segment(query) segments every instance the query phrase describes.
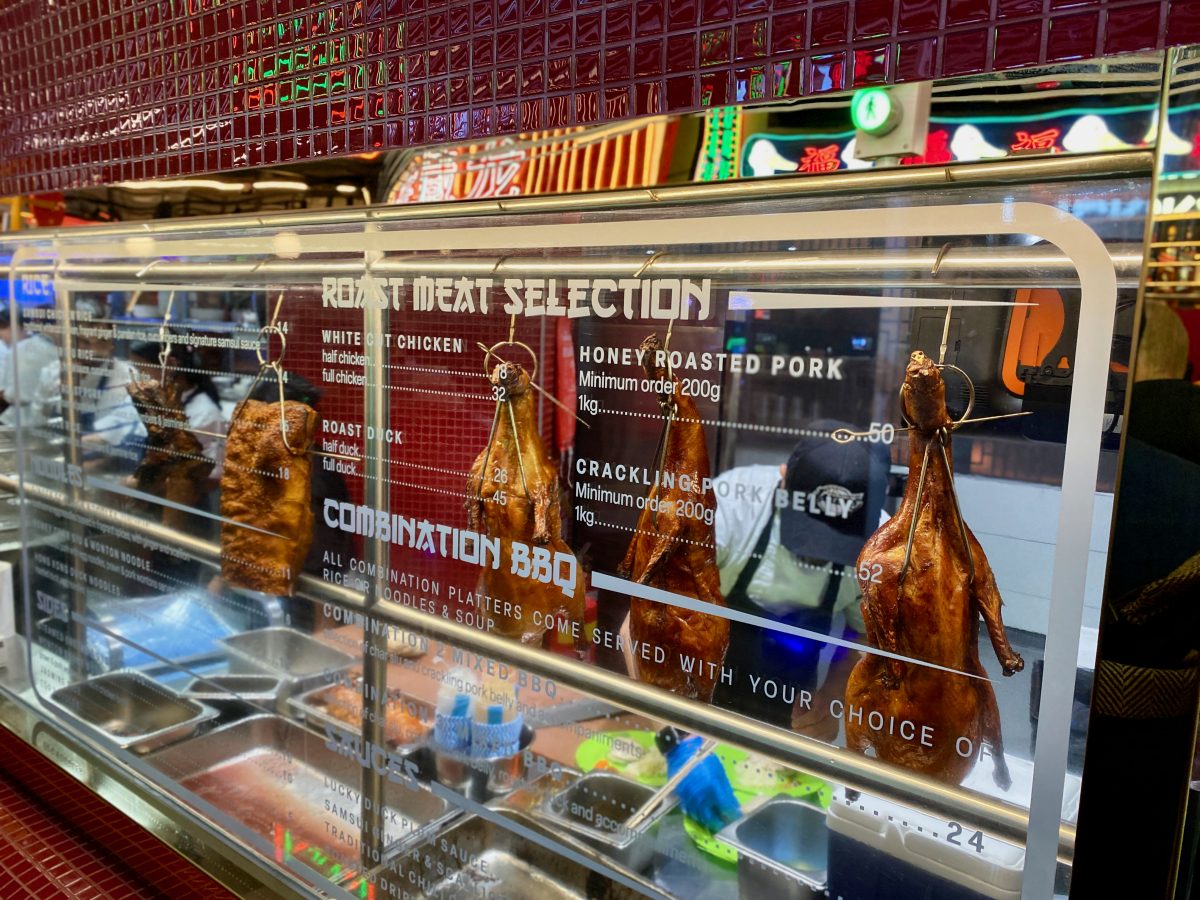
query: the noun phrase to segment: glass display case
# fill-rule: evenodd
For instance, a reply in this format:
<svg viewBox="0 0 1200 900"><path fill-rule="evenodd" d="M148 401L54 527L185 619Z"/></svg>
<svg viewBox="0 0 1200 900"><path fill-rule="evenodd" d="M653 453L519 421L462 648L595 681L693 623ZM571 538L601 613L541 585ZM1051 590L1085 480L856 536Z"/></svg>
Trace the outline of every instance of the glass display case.
<svg viewBox="0 0 1200 900"><path fill-rule="evenodd" d="M1151 155L1138 152L959 166L948 183L941 168L603 195L85 230L11 241L8 277L21 319L5 426L18 449L25 544L18 626L29 647L27 702L150 784L186 818L214 829L300 893L366 897L747 897L1048 896L1068 885L1150 183Z"/></svg>

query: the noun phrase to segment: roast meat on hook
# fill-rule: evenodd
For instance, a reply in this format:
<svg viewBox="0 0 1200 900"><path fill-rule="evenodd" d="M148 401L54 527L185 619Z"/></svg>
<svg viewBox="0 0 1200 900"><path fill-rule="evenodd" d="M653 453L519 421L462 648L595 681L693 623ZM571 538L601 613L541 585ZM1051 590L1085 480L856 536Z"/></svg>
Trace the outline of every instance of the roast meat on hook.
<svg viewBox="0 0 1200 900"><path fill-rule="evenodd" d="M961 518L954 492L950 445L951 418L945 406L945 387L938 366L920 350L912 353L901 392L902 411L911 422L909 476L899 511L870 537L857 559L868 642L881 650L955 670L951 672L873 654L866 655L854 668L846 688L846 745L862 753L872 748L879 759L958 785L975 764L985 743L993 757L995 783L1006 790L1011 781L1003 753L1000 720L995 693L980 660L978 644L980 615L1005 676L1023 669L1023 660L1008 642L1001 616L1001 600L990 565L979 543ZM907 721L916 728L887 727L886 723ZM903 567L911 531L912 539L908 567Z"/></svg>
<svg viewBox="0 0 1200 900"><path fill-rule="evenodd" d="M670 374L658 355L663 346L656 334L648 336L641 344L644 366L651 380L673 386L658 399L667 423L657 462L658 482L652 487L618 574L633 581L720 606L726 605L721 594L712 512L717 504L712 490L702 491L711 473L704 430L693 398L682 393L680 380ZM630 609L630 632L633 639L666 649L665 663L638 658L638 679L687 697L710 701L729 642L729 621L724 618L633 596Z"/></svg>
<svg viewBox="0 0 1200 900"><path fill-rule="evenodd" d="M169 379L164 384L149 378L129 382L127 390L147 431L146 450L134 473L135 486L138 490L188 508L194 507L207 491L207 481L216 463L203 455L203 446L197 437L188 430L188 419L181 400L178 379ZM183 509L167 505L161 507L162 525L175 530L186 530L191 514Z"/></svg>
<svg viewBox="0 0 1200 900"><path fill-rule="evenodd" d="M510 563L513 541L563 554L572 553L562 536L562 516L558 468L540 437L534 392L528 373L519 364L497 363L489 379L499 397L489 442L479 453L468 476L468 520L470 529L501 540L501 563L498 568L484 567L479 590L486 598L491 631L527 643L540 643L549 627L578 633L576 644L581 647L585 599L585 581L582 569L576 562L573 594L568 596L558 584L538 581L513 572Z"/></svg>

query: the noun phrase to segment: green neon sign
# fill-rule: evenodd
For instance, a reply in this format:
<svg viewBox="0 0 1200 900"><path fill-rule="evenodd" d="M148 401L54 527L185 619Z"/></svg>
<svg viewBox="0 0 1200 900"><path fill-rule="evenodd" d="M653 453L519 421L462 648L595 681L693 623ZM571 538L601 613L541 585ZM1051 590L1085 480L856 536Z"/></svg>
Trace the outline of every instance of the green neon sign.
<svg viewBox="0 0 1200 900"><path fill-rule="evenodd" d="M856 129L874 135L885 134L894 129L899 123L901 115L900 110L886 88L875 87L857 90L852 97L850 109L851 119Z"/></svg>

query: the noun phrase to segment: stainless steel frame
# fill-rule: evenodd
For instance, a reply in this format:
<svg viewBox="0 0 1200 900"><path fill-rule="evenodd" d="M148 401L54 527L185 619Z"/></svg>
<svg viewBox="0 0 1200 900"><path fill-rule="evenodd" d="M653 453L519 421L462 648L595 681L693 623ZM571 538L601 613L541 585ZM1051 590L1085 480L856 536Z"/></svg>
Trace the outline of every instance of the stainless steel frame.
<svg viewBox="0 0 1200 900"><path fill-rule="evenodd" d="M714 706L688 700L597 667L587 665L384 600L371 607L399 626L490 658L499 659L594 697L750 750L786 766L794 766L852 788L870 792L922 810L963 819L999 837L1024 844L1029 814L1027 810L879 763L873 759L750 719ZM219 563L220 545L192 537L184 538L160 525L113 510L84 503L84 511L104 521L157 541L184 547L198 559ZM302 574L298 586L308 597L365 612L368 600L360 593ZM68 498L61 492L26 483L25 490L29 498L67 508ZM1064 823L1060 830L1059 855L1068 861L1073 853L1075 828ZM18 480L0 475L0 489L17 490Z"/></svg>

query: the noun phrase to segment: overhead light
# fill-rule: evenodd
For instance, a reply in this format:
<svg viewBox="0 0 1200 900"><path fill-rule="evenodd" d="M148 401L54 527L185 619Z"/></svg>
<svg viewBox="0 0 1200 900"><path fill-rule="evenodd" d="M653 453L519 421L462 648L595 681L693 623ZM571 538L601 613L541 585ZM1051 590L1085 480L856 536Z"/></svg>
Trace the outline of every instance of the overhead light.
<svg viewBox="0 0 1200 900"><path fill-rule="evenodd" d="M358 189L354 185L348 184L340 184L336 186L336 191L341 194L348 195L356 193Z"/></svg>
<svg viewBox="0 0 1200 900"><path fill-rule="evenodd" d="M114 187L128 190L143 191L156 191L176 189L203 189L242 193L246 186L242 183L227 182L213 179L179 179L175 180L133 181L115 182Z"/></svg>
<svg viewBox="0 0 1200 900"><path fill-rule="evenodd" d="M1129 144L1112 134L1101 116L1092 114L1080 117L1061 139L1063 148L1072 152L1089 152L1132 149L1133 145Z"/></svg>
<svg viewBox="0 0 1200 900"><path fill-rule="evenodd" d="M252 186L256 190L280 190L307 191L309 187L308 183L297 181L273 180L263 180L254 182Z"/></svg>
<svg viewBox="0 0 1200 900"><path fill-rule="evenodd" d="M1007 155L1007 150L996 147L987 142L979 128L969 124L963 124L956 129L950 144L950 149L955 159L959 161L975 161L1003 157Z"/></svg>

